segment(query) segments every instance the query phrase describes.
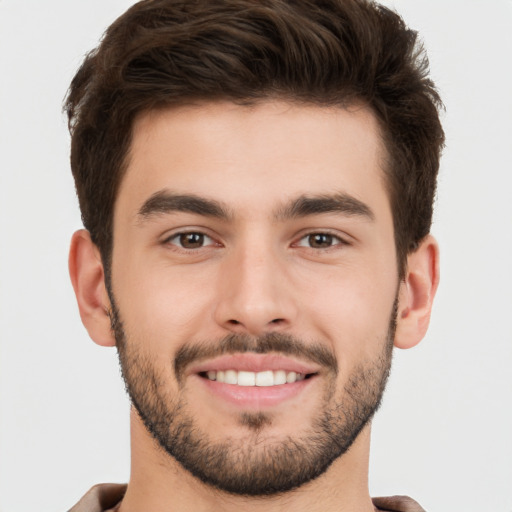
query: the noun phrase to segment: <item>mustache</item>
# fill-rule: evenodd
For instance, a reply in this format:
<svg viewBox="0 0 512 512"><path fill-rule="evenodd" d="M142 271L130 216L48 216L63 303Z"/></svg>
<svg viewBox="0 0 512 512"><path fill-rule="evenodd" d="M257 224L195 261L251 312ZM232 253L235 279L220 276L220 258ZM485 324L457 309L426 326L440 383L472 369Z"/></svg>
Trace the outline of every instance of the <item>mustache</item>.
<svg viewBox="0 0 512 512"><path fill-rule="evenodd" d="M227 354L244 353L254 353L263 354L273 352L296 357L316 363L336 374L338 373L338 363L334 352L327 347L318 343L306 343L302 340L289 334L281 333L267 333L259 337L254 337L244 334L230 334L216 342L206 342L184 345L177 351L174 361L174 369L177 380L181 382L186 368L193 363L205 359L209 359Z"/></svg>

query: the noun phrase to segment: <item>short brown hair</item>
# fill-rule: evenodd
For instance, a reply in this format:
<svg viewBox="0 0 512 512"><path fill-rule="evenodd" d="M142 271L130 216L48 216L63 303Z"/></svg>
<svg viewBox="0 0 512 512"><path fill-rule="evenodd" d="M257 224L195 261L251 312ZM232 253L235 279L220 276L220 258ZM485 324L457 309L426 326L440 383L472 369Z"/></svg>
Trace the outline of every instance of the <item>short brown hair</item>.
<svg viewBox="0 0 512 512"><path fill-rule="evenodd" d="M133 6L108 28L98 48L88 54L71 84L65 104L72 138L71 163L84 224L101 253L105 266L109 266L112 247L113 208L127 162L134 119L140 112L198 101L230 100L242 104L273 98L329 106L362 103L370 107L379 121L388 158L386 169L388 191L394 220L395 238L399 269L402 276L408 252L414 250L430 230L439 161L444 135L439 118L440 98L428 74L428 62L415 32L407 28L398 14L376 3L365 0L143 0Z"/></svg>

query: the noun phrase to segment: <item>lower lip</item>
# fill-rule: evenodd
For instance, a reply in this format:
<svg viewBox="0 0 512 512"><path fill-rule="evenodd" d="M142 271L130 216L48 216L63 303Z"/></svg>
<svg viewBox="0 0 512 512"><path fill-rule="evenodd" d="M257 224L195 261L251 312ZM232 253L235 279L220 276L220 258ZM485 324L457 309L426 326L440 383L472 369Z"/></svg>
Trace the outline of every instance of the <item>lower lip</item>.
<svg viewBox="0 0 512 512"><path fill-rule="evenodd" d="M247 387L229 384L221 383L197 376L212 394L241 408L258 409L276 406L295 397L302 392L316 380L315 376L293 383L267 387L251 386Z"/></svg>

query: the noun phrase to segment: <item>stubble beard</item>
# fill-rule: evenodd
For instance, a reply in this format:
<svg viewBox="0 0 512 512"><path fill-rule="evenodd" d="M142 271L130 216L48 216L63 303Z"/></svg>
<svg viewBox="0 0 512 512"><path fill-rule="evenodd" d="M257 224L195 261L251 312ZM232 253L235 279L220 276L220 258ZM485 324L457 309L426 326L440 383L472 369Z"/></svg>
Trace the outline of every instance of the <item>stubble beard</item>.
<svg viewBox="0 0 512 512"><path fill-rule="evenodd" d="M323 398L317 409L317 415L300 435L275 438L265 435L265 428L273 423L272 415L264 413L242 413L236 420L247 433L243 438L227 438L222 441L213 441L208 431L201 430L190 413L186 398L183 393L171 394L163 371L159 370L150 358L131 343L124 330L119 312L112 300L111 320L118 350L121 370L130 399L147 429L165 452L180 463L182 467L204 483L222 491L236 495L255 496L271 496L293 490L322 475L334 461L347 452L361 431L369 422L379 407L391 367L392 351L396 322L397 299L395 301L387 333L383 336L381 352L371 361L365 361L353 369L340 395L336 395L336 371L327 372ZM290 347L290 353L307 346L303 341L276 333L257 339L233 335L212 346L223 346L225 351L237 346L237 351L265 352L274 345L283 353L283 347Z"/></svg>

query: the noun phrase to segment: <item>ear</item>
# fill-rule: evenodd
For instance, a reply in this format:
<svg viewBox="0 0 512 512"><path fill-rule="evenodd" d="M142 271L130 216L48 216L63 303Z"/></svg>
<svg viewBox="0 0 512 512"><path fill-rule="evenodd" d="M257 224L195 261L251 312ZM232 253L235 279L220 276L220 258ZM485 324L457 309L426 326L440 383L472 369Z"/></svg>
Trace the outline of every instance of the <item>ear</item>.
<svg viewBox="0 0 512 512"><path fill-rule="evenodd" d="M92 242L89 232L85 230L79 230L72 236L69 258L69 270L72 283L77 300L81 319L91 338L98 344L104 346L115 346L115 339L111 329L109 313L111 305L106 288L104 270L99 251L96 245Z"/></svg>
<svg viewBox="0 0 512 512"><path fill-rule="evenodd" d="M428 328L433 301L439 282L439 250L436 240L429 234L421 243L417 250L408 255L406 275L400 286L399 295L399 302L397 318L397 326L394 345L399 348L410 348L418 344L424 337Z"/></svg>

